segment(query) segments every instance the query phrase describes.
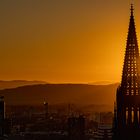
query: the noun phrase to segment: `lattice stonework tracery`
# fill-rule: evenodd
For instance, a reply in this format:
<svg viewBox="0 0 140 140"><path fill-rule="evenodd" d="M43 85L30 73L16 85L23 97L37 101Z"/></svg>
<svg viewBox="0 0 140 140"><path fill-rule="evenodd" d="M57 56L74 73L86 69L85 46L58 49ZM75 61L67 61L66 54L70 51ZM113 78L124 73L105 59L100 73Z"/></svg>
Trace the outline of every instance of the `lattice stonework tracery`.
<svg viewBox="0 0 140 140"><path fill-rule="evenodd" d="M122 79L121 88L123 88L125 94L128 95L136 95L140 94L139 91L139 69L138 71L139 65L139 55L137 39L136 34L134 19L132 7L131 8L131 12L129 28L128 36L127 41L125 56L123 71Z"/></svg>
<svg viewBox="0 0 140 140"><path fill-rule="evenodd" d="M135 25L133 11L133 5L131 5L131 10L130 21L129 25L127 41L125 55L123 68L122 79L121 84L117 90L117 95L116 121L117 121L116 132L117 139L137 140L137 136L139 140L140 138L140 71L139 69L140 65L139 52Z"/></svg>

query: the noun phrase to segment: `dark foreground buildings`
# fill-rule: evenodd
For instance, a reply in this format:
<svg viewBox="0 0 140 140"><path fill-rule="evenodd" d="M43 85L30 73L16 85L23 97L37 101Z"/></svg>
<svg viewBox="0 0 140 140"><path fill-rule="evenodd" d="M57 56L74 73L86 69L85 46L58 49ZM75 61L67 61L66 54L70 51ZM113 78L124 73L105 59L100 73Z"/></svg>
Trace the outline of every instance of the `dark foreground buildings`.
<svg viewBox="0 0 140 140"><path fill-rule="evenodd" d="M0 138L1 140L4 135L4 97L2 97L4 96L0 97Z"/></svg>
<svg viewBox="0 0 140 140"><path fill-rule="evenodd" d="M72 117L68 118L68 140L85 140L85 118L82 116L78 116L80 117Z"/></svg>
<svg viewBox="0 0 140 140"><path fill-rule="evenodd" d="M116 115L114 121L115 126L114 129L114 135L113 139L118 140L139 140L140 138L140 63L138 46L136 34L135 24L134 20L133 11L133 5L131 5L131 13L129 27L126 49L124 61L122 77L121 85L118 87L117 92L116 110L115 115Z"/></svg>

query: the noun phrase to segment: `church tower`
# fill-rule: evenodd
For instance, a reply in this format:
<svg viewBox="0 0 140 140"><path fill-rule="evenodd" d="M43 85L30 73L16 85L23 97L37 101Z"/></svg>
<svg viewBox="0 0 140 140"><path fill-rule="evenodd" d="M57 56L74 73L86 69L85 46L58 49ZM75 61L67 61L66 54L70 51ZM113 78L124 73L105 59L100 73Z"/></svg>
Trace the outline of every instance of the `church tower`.
<svg viewBox="0 0 140 140"><path fill-rule="evenodd" d="M140 139L140 70L140 65L139 52L137 39L136 32L134 17L133 13L134 9L133 10L133 5L131 5L131 10L130 21L129 25L127 41L125 55L123 69L122 76L122 80L120 85L117 90L116 109L116 123L114 135L116 140L136 140Z"/></svg>

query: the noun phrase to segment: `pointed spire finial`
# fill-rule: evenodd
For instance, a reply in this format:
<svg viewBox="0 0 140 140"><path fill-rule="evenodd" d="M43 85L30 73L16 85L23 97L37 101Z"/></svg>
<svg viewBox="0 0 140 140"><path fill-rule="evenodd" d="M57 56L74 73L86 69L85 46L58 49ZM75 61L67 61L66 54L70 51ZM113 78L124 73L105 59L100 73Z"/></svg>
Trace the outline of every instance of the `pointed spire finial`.
<svg viewBox="0 0 140 140"><path fill-rule="evenodd" d="M131 15L133 15L134 7L133 9L133 4L131 4L131 10L130 8L131 12Z"/></svg>

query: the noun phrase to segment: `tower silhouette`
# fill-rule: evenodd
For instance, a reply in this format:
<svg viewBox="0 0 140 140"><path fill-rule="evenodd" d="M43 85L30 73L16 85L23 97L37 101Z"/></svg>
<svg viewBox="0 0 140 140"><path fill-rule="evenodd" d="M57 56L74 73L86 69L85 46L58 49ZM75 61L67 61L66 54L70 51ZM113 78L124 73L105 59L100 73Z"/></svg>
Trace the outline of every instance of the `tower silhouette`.
<svg viewBox="0 0 140 140"><path fill-rule="evenodd" d="M140 139L140 72L139 70L140 68L138 44L136 34L135 24L133 12L134 11L133 6L132 4L131 6L131 11L129 27L127 41L125 55L123 68L122 79L121 83L117 90L117 99L116 103L117 103L115 124L114 139L119 140L124 140L122 139L131 140L135 140Z"/></svg>

